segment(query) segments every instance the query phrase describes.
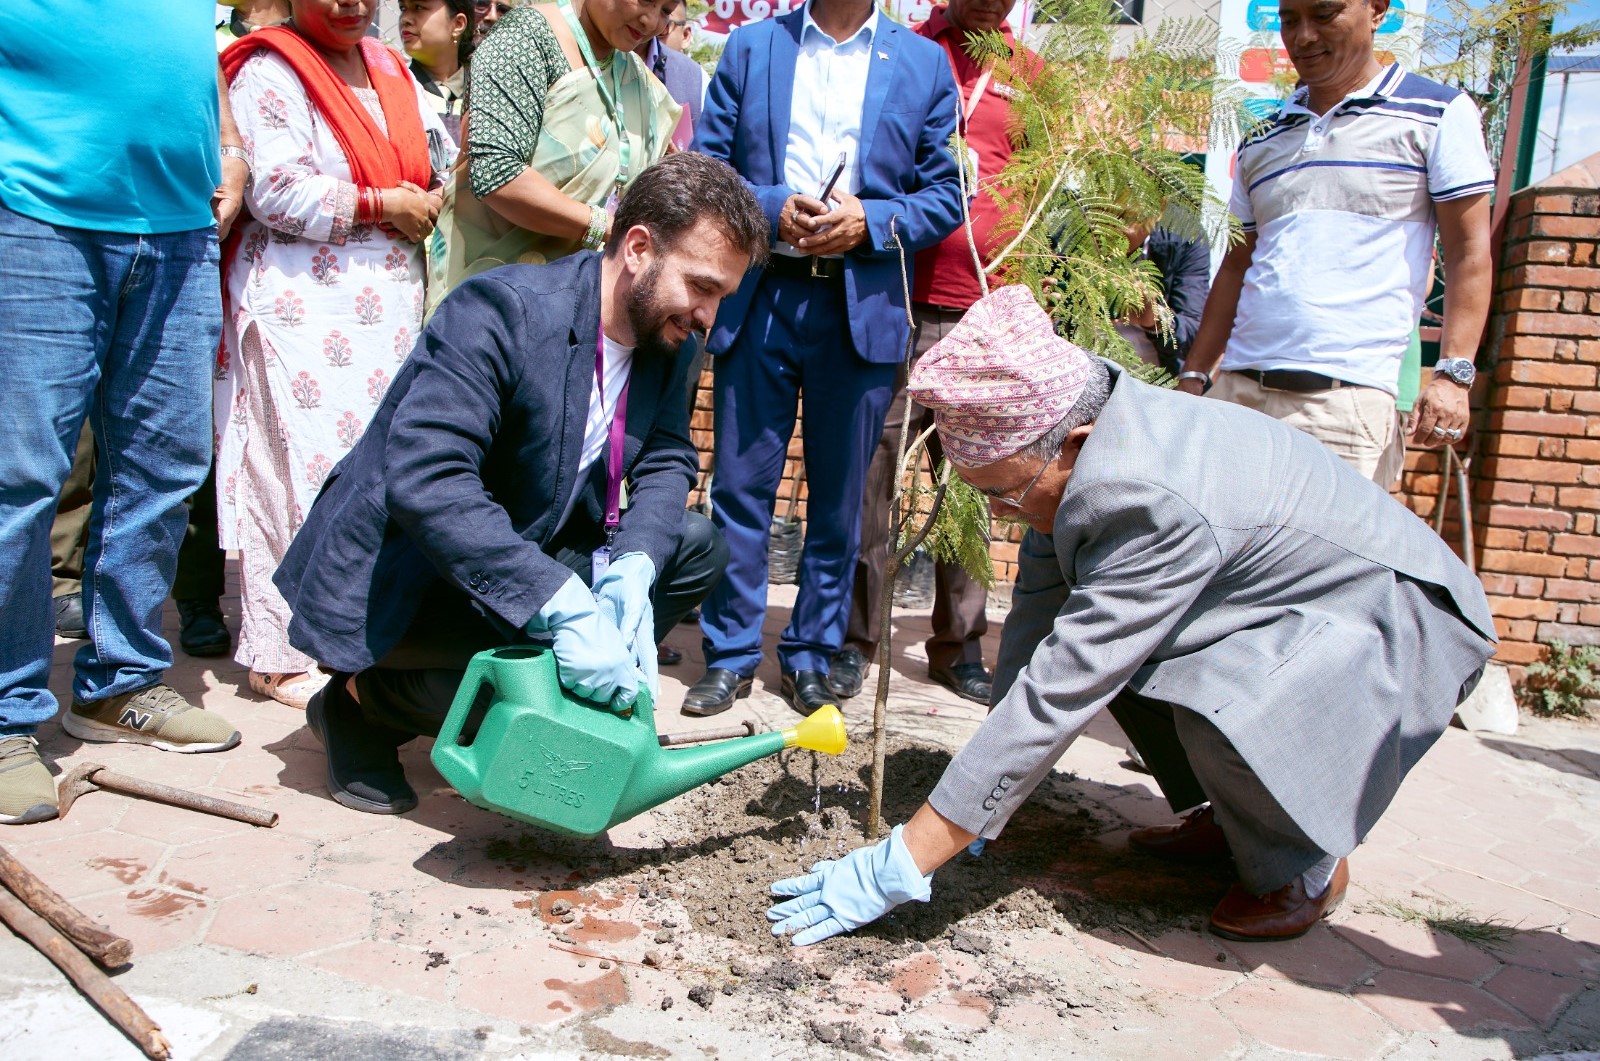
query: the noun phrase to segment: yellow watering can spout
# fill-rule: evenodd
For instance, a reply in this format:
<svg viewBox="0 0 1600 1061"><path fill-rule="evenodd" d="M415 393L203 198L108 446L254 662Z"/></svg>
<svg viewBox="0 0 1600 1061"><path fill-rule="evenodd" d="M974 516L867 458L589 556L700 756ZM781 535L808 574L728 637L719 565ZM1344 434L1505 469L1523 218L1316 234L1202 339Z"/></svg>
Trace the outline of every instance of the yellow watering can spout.
<svg viewBox="0 0 1600 1061"><path fill-rule="evenodd" d="M847 737L842 714L835 705L826 704L794 727L782 732L784 748L799 747L832 755L842 754L847 745Z"/></svg>

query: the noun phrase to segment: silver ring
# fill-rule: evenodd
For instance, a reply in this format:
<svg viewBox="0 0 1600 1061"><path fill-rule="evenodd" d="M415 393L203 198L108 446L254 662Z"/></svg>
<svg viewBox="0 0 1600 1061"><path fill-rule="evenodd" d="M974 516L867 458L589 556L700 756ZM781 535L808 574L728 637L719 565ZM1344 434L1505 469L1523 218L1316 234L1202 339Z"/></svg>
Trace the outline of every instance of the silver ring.
<svg viewBox="0 0 1600 1061"><path fill-rule="evenodd" d="M1431 430L1431 433L1436 436L1443 437L1447 437L1450 433L1440 425L1434 425Z"/></svg>
<svg viewBox="0 0 1600 1061"><path fill-rule="evenodd" d="M1452 440L1458 440L1463 436L1463 431L1459 429L1452 429L1445 432L1446 436Z"/></svg>

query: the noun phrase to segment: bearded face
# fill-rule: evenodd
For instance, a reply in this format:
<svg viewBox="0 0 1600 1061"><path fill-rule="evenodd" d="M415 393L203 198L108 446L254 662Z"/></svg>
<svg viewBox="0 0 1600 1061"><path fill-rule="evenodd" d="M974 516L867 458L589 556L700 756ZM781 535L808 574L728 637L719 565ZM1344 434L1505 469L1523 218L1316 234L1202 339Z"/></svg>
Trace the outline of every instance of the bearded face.
<svg viewBox="0 0 1600 1061"><path fill-rule="evenodd" d="M676 313L667 305L661 290L662 259L656 259L635 281L626 299L626 311L636 338L636 347L639 354L673 357L695 327L691 315Z"/></svg>

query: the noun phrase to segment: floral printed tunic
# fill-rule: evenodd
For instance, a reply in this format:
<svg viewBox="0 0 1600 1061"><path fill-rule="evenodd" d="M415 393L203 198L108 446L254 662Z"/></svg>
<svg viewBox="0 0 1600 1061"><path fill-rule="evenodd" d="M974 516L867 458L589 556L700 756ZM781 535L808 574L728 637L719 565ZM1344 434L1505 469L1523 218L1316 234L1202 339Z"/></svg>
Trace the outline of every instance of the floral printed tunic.
<svg viewBox="0 0 1600 1061"><path fill-rule="evenodd" d="M292 68L279 56L262 50L245 63L229 90L232 110L250 160L252 180L238 227L238 247L225 269L226 325L214 389L219 527L223 547L238 548L238 480L243 450L252 420L244 407L246 365L240 362L244 336L254 326L261 341L267 388L287 455L290 532L297 530L329 471L359 439L400 364L407 358L421 325L425 268L420 246L355 221L357 192L348 163L328 124L315 111ZM447 152L453 155L452 141L418 87L418 104L425 130L438 131ZM387 129L375 91L355 88L355 95L382 128Z"/></svg>

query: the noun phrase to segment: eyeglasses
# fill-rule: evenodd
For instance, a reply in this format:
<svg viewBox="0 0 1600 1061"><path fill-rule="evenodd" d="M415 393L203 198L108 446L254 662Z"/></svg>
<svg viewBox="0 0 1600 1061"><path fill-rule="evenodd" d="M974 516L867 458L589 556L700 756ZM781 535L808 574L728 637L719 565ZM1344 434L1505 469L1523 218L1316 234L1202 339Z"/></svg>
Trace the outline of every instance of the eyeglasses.
<svg viewBox="0 0 1600 1061"><path fill-rule="evenodd" d="M495 0L474 0L474 7L477 14L481 17L489 13L492 8L498 17L502 17L511 11L512 5L506 2L495 2Z"/></svg>
<svg viewBox="0 0 1600 1061"><path fill-rule="evenodd" d="M990 489L979 488L979 492L991 500L1015 509L1022 509L1026 498L1042 476L1043 472L1049 468L1053 461L1045 460L1024 489L1016 498L1011 498Z"/></svg>

